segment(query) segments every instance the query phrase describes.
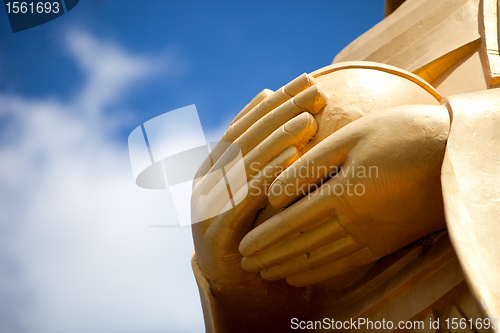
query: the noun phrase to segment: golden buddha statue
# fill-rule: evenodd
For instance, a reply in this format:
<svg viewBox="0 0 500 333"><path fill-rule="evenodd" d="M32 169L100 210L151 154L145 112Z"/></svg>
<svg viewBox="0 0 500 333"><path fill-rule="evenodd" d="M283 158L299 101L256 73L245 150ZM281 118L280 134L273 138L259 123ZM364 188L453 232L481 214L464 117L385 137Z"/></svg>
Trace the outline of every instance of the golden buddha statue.
<svg viewBox="0 0 500 333"><path fill-rule="evenodd" d="M286 332L300 329L318 332L334 330L441 332L484 332L497 330L500 306L500 133L500 91L494 88L500 81L498 0L409 0L386 2L386 18L350 44L335 57L332 65L298 77L275 92L263 89L237 116L220 141L238 145L246 168L233 172L246 172L247 187L231 188L231 195L246 197L231 210L222 210L227 203L208 193L220 190L212 177L203 177L216 167L231 165L232 154L224 149L213 149L210 161L200 168L197 181L193 186L192 212L212 210L214 218L193 224L194 244L193 267L201 295L207 332Z"/></svg>

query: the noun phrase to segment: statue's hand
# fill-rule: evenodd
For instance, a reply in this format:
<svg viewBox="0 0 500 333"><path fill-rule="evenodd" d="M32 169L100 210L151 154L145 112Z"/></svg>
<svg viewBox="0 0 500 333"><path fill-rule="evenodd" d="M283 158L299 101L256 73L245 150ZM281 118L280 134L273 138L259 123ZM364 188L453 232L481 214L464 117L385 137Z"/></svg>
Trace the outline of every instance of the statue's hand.
<svg viewBox="0 0 500 333"><path fill-rule="evenodd" d="M275 92L266 90L259 94L236 118L212 153L211 160L201 167L196 177L199 181L194 184L192 200L192 216L216 216L197 223L200 219L194 220L192 226L197 263L207 278L213 285L214 290L236 288L252 290L255 286L252 281L262 280L258 274L249 274L242 269L240 263L242 257L239 253L238 246L241 240L252 228L255 217L260 209L267 204L267 198L263 189L264 185L271 183L279 172L290 165L299 157L298 150L308 142L316 132L317 124L312 114L317 112L326 104L326 95L316 86L313 78L306 73ZM227 187L224 179L214 178L213 170L222 169L230 176L240 180L242 175L247 180L248 195L232 209L224 212L224 207L231 203L227 196ZM227 167L233 163L234 156L230 148L226 150L223 143L234 143L241 151L245 168ZM240 184L240 189L234 188L231 183L231 191L233 199L241 194L244 184Z"/></svg>
<svg viewBox="0 0 500 333"><path fill-rule="evenodd" d="M369 114L345 126L322 141L305 154L278 177L269 190L269 201L274 207L283 208L300 199L285 210L275 215L247 234L240 244L239 250L243 256L242 265L245 270L252 272L260 272L264 279L273 280L284 278L293 286L313 285L358 269L424 236L444 227L440 174L450 122L447 110L444 106L417 105L397 107Z"/></svg>

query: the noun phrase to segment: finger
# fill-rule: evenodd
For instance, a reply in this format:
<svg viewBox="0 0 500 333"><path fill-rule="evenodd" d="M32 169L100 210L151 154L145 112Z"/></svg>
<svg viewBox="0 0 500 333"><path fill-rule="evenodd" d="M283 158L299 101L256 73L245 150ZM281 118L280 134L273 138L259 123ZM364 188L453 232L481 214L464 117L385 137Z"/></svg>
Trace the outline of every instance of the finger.
<svg viewBox="0 0 500 333"><path fill-rule="evenodd" d="M244 158L245 168L247 172L247 178L260 169L272 159L289 146L293 145L299 148L303 146L313 137L317 130L317 123L313 116L306 112L303 113L290 120L268 136L248 153ZM213 174L215 170L223 169L229 172L238 161L235 157L240 154L240 146L234 143L224 154L214 166L209 174ZM211 191L220 180L223 174L219 173L218 178L215 174L210 177L205 177L192 191L201 194L205 194Z"/></svg>
<svg viewBox="0 0 500 333"><path fill-rule="evenodd" d="M267 186L274 180L279 173L293 163L299 156L299 151L295 146L291 146L286 149L274 159L261 169L261 172L253 175L249 180L247 184L248 186L248 191L241 187L234 196L235 200L240 201L243 197L245 201L233 212L238 215L246 215L255 212L255 204L267 199L265 188Z"/></svg>
<svg viewBox="0 0 500 333"><path fill-rule="evenodd" d="M251 110L255 107L267 97L271 96L273 92L272 90L268 89L264 89L251 100L238 114L234 119L231 124L231 125L238 121L240 119Z"/></svg>
<svg viewBox="0 0 500 333"><path fill-rule="evenodd" d="M347 234L344 228L340 225L336 216L323 222L320 226L311 230L298 235L289 240L253 257L245 257L242 261L242 267L249 272L255 272L264 270L300 256L330 244L346 236Z"/></svg>
<svg viewBox="0 0 500 333"><path fill-rule="evenodd" d="M282 104L294 96L316 83L315 79L311 76L304 73L264 99L255 107L246 114L238 121L231 125L223 135L220 141L225 142L232 142L241 135L256 122L269 112Z"/></svg>
<svg viewBox="0 0 500 333"><path fill-rule="evenodd" d="M275 92L265 89L254 98L240 113L231 124L227 131L223 135L219 142L213 148L210 154L198 170L195 177L198 181L193 182L193 188L199 183L203 176L208 173L214 164L227 149L228 144L232 143L252 125L270 111L277 107L292 97L316 83L315 79L308 74L304 73ZM258 105L253 105L258 102ZM259 99L265 97L261 100Z"/></svg>
<svg viewBox="0 0 500 333"><path fill-rule="evenodd" d="M348 256L363 248L363 246L358 243L349 235L334 242L333 243L318 250L309 252L308 255L299 256L283 263L272 267L266 270L261 272L262 277L267 280L278 280L285 277L297 275L316 267L322 266L331 262L339 260Z"/></svg>
<svg viewBox="0 0 500 333"><path fill-rule="evenodd" d="M260 119L272 110L276 108L294 96L316 83L315 79L311 76L305 73L283 86L275 92L271 93L250 110L249 110L236 121L231 124L228 129L223 135L216 146L212 150L210 158L212 162L212 165L219 160L219 159L225 151L228 143L232 143ZM200 177L207 173L210 169L210 167L199 171L196 177ZM205 163L205 166L210 165L210 163Z"/></svg>
<svg viewBox="0 0 500 333"><path fill-rule="evenodd" d="M280 213L275 215L261 225L251 231L244 237L239 246L240 252L244 257L251 257L259 252L264 251L281 242L294 236L334 215L335 211L327 195L320 192L314 192Z"/></svg>
<svg viewBox="0 0 500 333"><path fill-rule="evenodd" d="M263 168L264 172L259 173L250 178L248 185L248 189L242 188L234 194L235 201L242 202L232 209L215 217L206 232L206 235L217 239L221 249L237 249L240 239L251 229L256 211L259 207L266 204L267 198L265 191L265 187L273 181L277 173L290 165L299 157L298 149L293 146L288 148L272 161Z"/></svg>
<svg viewBox="0 0 500 333"><path fill-rule="evenodd" d="M271 186L269 193L269 201L271 205L277 208L282 208L286 207L301 197L310 184L320 184L321 181L332 177L338 172L347 155L352 149L367 129L366 122L353 122L323 140L305 154L289 168L279 176ZM273 189L276 188L288 189L286 192Z"/></svg>
<svg viewBox="0 0 500 333"><path fill-rule="evenodd" d="M317 122L313 116L306 112L303 113L290 120L263 140L263 141L248 153L244 158L247 174L250 176L258 170L287 147L293 145L299 148L303 147L314 135L317 130Z"/></svg>
<svg viewBox="0 0 500 333"><path fill-rule="evenodd" d="M239 221L251 212L255 212L256 207L262 202L267 202L267 198L264 187L269 185L275 178L277 174L295 161L299 156L298 149L293 146L289 147L276 158L262 169L262 172L251 177L248 181L247 187L241 188L233 194L233 201L241 203L231 210L224 212L223 208L230 203L230 199L227 195L227 187L218 186L207 196L205 195L193 194L192 205L192 217L193 221L200 221L204 219L194 218L197 216L213 216L200 224L204 224L202 232L203 236L213 221L214 223L213 230L217 229L217 225L226 225L237 215ZM225 183L223 179L220 183Z"/></svg>
<svg viewBox="0 0 500 333"><path fill-rule="evenodd" d="M318 267L316 267L298 275L287 277L286 280L290 285L298 287L313 285L327 280L331 278L345 274L359 267L367 265L374 262L380 258L380 256L372 252L368 248L364 248L349 256L331 263Z"/></svg>
<svg viewBox="0 0 500 333"><path fill-rule="evenodd" d="M284 125L251 151L242 161L235 158L221 170L217 170L217 173L208 173L209 178L205 184L217 182L210 191L207 197L213 200L205 200L206 203L202 206L204 210L199 213L207 212L216 213L220 210L227 210L231 203L229 199L235 200L231 198L233 192L235 193L242 187L246 185L246 180L256 172L261 170L267 163L289 147L304 145L315 133L317 129L317 123L313 116L306 112L291 120ZM198 192L198 187L195 190L195 197L203 196L203 192ZM223 170L227 171L225 177ZM228 184L230 187L228 192Z"/></svg>
<svg viewBox="0 0 500 333"><path fill-rule="evenodd" d="M243 156L244 155L262 141L274 131L288 121L303 112L308 112L312 114L316 113L324 107L327 101L327 94L317 86L312 86L268 113L256 122L233 142L242 149Z"/></svg>
<svg viewBox="0 0 500 333"><path fill-rule="evenodd" d="M326 104L327 96L323 91L316 86L312 86L277 108L270 112L261 119L255 123L240 137L234 141L234 145L238 147L244 156L256 146L273 133L278 128L301 113L305 112L316 113ZM229 164L233 158L234 152L227 150L223 154L214 164L209 172L222 168ZM213 181L206 181L202 179L196 186L201 193L205 193L211 190L214 185Z"/></svg>
<svg viewBox="0 0 500 333"><path fill-rule="evenodd" d="M213 159L215 155L217 158L222 154L222 149L224 152L227 145L222 145L218 143L215 147L212 148L212 152L210 154L205 160L200 167L195 177L194 187L201 179L201 177L207 173L211 168L213 164ZM230 125L232 125L240 119L251 110L257 106L261 102L266 98L272 95L273 91L269 89L264 89L251 100L238 114L233 120ZM219 154L217 151L221 151ZM227 143L226 141L222 143Z"/></svg>

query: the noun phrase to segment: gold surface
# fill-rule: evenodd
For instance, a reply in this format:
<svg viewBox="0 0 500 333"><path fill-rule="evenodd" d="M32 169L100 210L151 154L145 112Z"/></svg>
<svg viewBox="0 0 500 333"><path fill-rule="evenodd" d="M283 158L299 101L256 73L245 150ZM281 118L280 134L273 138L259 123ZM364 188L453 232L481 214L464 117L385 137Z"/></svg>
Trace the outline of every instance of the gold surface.
<svg viewBox="0 0 500 333"><path fill-rule="evenodd" d="M424 321L427 326L404 329L409 332L494 332L475 324L500 317L500 91L493 88L500 83L498 0L408 0L387 2L385 19L350 44L335 57L334 63L309 74L303 74L276 91L263 90L239 113L221 140L240 146L247 171L249 193L237 207L213 218L193 225L195 252L192 263L199 288L208 332L291 332L291 318L314 322L324 318L405 321ZM215 216L227 203L215 196L212 202L203 199L210 193L224 192L219 185L221 180L202 176L222 166L232 168L230 153L217 148L212 155L214 166L208 160L198 173L200 180L193 185L192 216L210 210ZM355 195L332 193L331 188L348 188L350 184L364 189L363 194ZM378 172L367 177L344 171L361 167ZM474 323L473 327L457 328L445 326L454 319ZM243 195L241 187L231 195ZM439 326L431 327L430 322L439 322ZM315 332L330 331L316 327ZM357 331L374 331L365 327Z"/></svg>

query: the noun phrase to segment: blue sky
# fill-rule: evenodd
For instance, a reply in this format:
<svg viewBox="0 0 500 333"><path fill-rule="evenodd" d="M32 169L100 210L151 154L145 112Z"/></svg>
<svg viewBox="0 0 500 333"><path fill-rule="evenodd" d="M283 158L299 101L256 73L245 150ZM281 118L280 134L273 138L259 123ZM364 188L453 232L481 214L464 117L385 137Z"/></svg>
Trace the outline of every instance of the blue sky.
<svg viewBox="0 0 500 333"><path fill-rule="evenodd" d="M171 199L166 191L149 191L135 187L127 152L127 135L138 125L165 112L195 103L208 139L216 139L239 110L263 88L277 89L300 74L326 66L343 47L383 18L383 1L204 1L175 1L82 0L72 11L53 21L20 33L11 33L5 10L0 13L0 332L98 333L127 332L200 332L203 325L197 291L190 269L189 259L193 248L189 229L161 229L148 227L174 221Z"/></svg>
<svg viewBox="0 0 500 333"><path fill-rule="evenodd" d="M6 92L40 96L55 95L61 98L67 98L75 94L81 86L82 73L66 50L63 37L68 30L80 29L104 41L114 43L136 54L174 57L177 75L160 75L138 87L123 103L141 110L141 122L167 111L190 104L197 104L203 126L214 126L224 117L230 117L263 88L276 89L299 74L320 68L330 63L334 55L355 38L383 18L383 1L360 0L356 1L242 1L178 1L82 0L74 10L53 21L21 33L11 34L5 12L0 15L0 60L1 88Z"/></svg>

